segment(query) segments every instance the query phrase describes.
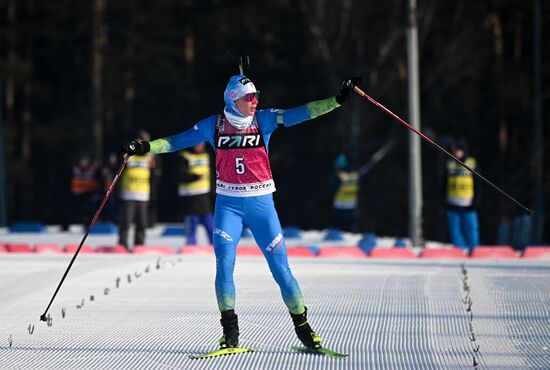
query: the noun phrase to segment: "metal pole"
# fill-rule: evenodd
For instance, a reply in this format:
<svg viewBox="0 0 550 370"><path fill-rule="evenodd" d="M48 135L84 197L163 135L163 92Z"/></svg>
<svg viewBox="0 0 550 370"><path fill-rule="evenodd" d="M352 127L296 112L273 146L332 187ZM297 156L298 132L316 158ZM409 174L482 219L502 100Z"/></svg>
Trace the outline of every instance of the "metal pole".
<svg viewBox="0 0 550 370"><path fill-rule="evenodd" d="M106 4L108 0L93 0L92 44L91 45L92 62L91 79L92 86L91 97L91 106L95 159L100 164L103 160L103 135L104 131L103 108L103 84L104 48L106 41L106 34L104 22Z"/></svg>
<svg viewBox="0 0 550 370"><path fill-rule="evenodd" d="M534 0L534 72L533 79L534 119L534 151L535 173L535 211L537 215L535 228L534 243L541 243L543 238L543 216L543 198L544 188L543 155L544 151L542 106L541 93L541 7L540 0Z"/></svg>
<svg viewBox="0 0 550 370"><path fill-rule="evenodd" d="M2 83L0 80L0 226L6 226L7 224L6 204L5 183L5 168L4 145L4 128L1 93Z"/></svg>
<svg viewBox="0 0 550 370"><path fill-rule="evenodd" d="M422 198L421 165L421 157L420 138L412 132L409 132L409 139L409 233L411 240L412 246L419 246L422 242L423 237ZM409 119L413 127L420 131L420 109L419 86L418 49L418 40L416 16L416 0L408 0L407 48L408 74Z"/></svg>
<svg viewBox="0 0 550 370"><path fill-rule="evenodd" d="M3 108L2 92L1 94L4 81L0 80L0 226L7 226L6 199L5 177L6 171L5 172L4 134L4 130L3 113L2 106Z"/></svg>

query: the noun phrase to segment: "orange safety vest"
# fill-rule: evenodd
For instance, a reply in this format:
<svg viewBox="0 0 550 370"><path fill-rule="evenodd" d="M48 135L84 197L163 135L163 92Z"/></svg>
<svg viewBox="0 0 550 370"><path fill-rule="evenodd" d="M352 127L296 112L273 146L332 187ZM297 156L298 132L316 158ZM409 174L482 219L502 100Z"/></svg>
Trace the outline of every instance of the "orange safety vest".
<svg viewBox="0 0 550 370"><path fill-rule="evenodd" d="M109 166L104 166L102 169L102 173L103 183L104 189L109 189L113 181L116 174L115 170L113 167Z"/></svg>
<svg viewBox="0 0 550 370"><path fill-rule="evenodd" d="M88 193L92 193L98 190L97 169L96 165L91 165L85 168L78 165L74 165L72 169L71 192L76 195L80 195Z"/></svg>

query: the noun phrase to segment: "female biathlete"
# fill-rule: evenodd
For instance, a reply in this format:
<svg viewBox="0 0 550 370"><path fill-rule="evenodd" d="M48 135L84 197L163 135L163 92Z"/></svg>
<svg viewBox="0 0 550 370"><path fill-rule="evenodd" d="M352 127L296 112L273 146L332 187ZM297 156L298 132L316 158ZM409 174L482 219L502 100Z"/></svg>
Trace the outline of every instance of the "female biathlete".
<svg viewBox="0 0 550 370"><path fill-rule="evenodd" d="M251 80L243 75L231 76L224 93L225 107L223 113L208 117L200 121L193 127L179 134L150 141L132 141L125 146L123 151L129 155L151 153L157 154L178 151L206 141L214 148L216 160L216 199L215 203L213 241L216 260L215 290L223 329L223 336L220 340L220 348L238 347L239 328L235 310L235 287L233 277L237 246L244 226L249 228L268 263L271 272L280 289L284 301L292 318L298 338L308 348L321 349L321 340L308 323L307 312L300 289L289 268L285 242L273 199L275 188L268 156L268 146L271 135L279 126L289 127L327 113L342 105L348 98L359 79L349 79L344 81L337 96L311 102L289 110L271 109L257 110L259 93Z"/></svg>

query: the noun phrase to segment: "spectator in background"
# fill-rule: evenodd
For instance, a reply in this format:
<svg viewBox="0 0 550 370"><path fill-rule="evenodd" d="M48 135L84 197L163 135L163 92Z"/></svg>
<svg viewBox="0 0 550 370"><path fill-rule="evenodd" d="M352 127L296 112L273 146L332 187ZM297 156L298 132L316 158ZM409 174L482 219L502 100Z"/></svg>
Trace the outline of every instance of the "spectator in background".
<svg viewBox="0 0 550 370"><path fill-rule="evenodd" d="M478 200L476 188L476 183L475 178L471 172L453 160L448 160L446 166L446 175L444 188L446 193L447 218L451 242L456 246L471 251L475 246L479 245L479 226L477 213L475 207ZM468 149L464 140L459 140L452 145L451 152L454 155L472 169L477 170L477 166L476 159L468 155Z"/></svg>
<svg viewBox="0 0 550 370"><path fill-rule="evenodd" d="M181 151L179 153L182 159L182 164L180 168L180 180L178 188L178 194L180 198L180 207L185 225L188 246L197 244L196 235L197 227L199 223L203 225L207 232L210 244L213 244L213 220L211 195L210 157L204 142L194 146L190 149Z"/></svg>
<svg viewBox="0 0 550 370"><path fill-rule="evenodd" d="M85 225L90 222L95 210L95 206L98 200L99 180L98 168L88 153L83 153L72 167L71 188L73 215L73 219L77 222Z"/></svg>
<svg viewBox="0 0 550 370"><path fill-rule="evenodd" d="M121 177L120 190L119 244L124 246L131 252L128 242L128 233L130 225L135 222L135 226L134 245L143 245L145 241L146 228L148 224L148 220L149 202L151 194L151 171L155 166L155 161L153 153L148 153L141 155L136 155L129 158L126 168ZM137 140L150 140L150 136L146 131L141 130L133 137Z"/></svg>
<svg viewBox="0 0 550 370"><path fill-rule="evenodd" d="M120 165L119 160L119 156L115 153L111 153L107 158L106 163L102 166L101 171L101 176L103 188L102 188L104 195L111 185L117 172ZM101 214L101 219L106 222L116 223L117 207L117 202L116 197L110 197L105 205L102 213Z"/></svg>
<svg viewBox="0 0 550 370"><path fill-rule="evenodd" d="M344 153L340 153L334 161L335 174L333 183L334 195L333 201L334 219L334 224L337 228L348 231L356 231L357 227L356 223L358 209L359 189L361 177L369 173L390 151L394 147L395 143L394 139L389 139L373 153L368 161L360 165Z"/></svg>
<svg viewBox="0 0 550 370"><path fill-rule="evenodd" d="M354 231L355 227L355 219L357 207L360 174L358 170L354 169L350 164L345 153L340 153L334 161L335 174L334 179L334 189L333 206L335 227L347 231Z"/></svg>

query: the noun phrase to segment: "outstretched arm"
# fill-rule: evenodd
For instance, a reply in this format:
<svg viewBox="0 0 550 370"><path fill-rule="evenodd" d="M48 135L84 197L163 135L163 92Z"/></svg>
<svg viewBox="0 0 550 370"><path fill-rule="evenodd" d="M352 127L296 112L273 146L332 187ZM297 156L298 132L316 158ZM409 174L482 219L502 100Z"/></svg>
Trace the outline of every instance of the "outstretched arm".
<svg viewBox="0 0 550 370"><path fill-rule="evenodd" d="M162 153L173 152L190 147L205 141L209 140L199 128L196 124L194 127L187 130L179 134L162 138L157 139L150 142L150 151L153 153Z"/></svg>
<svg viewBox="0 0 550 370"><path fill-rule="evenodd" d="M355 77L343 81L339 94L336 96L321 100L314 101L288 110L269 110L261 112L260 114L268 114L272 115L273 119L266 119L272 124L269 131L273 131L279 125L284 125L285 127L289 127L325 114L339 107L345 103L349 97L355 85L357 85L361 82L361 78Z"/></svg>
<svg viewBox="0 0 550 370"><path fill-rule="evenodd" d="M142 154L149 152L157 154L172 152L187 148L193 146L202 142L207 141L212 145L213 141L214 128L216 123L216 116L211 116L201 121L191 128L179 134L157 139L150 142L144 141L132 141L123 147L122 152L129 155Z"/></svg>
<svg viewBox="0 0 550 370"><path fill-rule="evenodd" d="M314 101L294 108L283 111L281 119L278 116L278 124L282 124L286 127L289 127L325 114L341 106L342 105L337 102L335 97L331 97L326 99ZM280 117L280 110L278 115Z"/></svg>

